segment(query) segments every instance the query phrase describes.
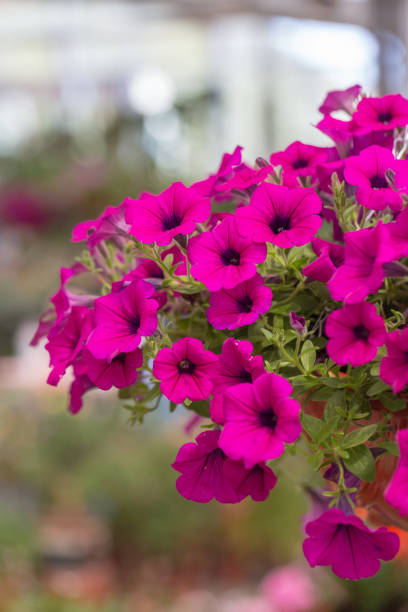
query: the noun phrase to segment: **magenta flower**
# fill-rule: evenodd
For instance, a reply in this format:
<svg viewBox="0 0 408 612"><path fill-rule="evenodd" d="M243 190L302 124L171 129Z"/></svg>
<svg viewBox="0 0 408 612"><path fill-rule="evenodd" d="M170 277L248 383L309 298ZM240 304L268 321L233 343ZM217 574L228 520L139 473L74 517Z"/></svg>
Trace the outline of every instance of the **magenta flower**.
<svg viewBox="0 0 408 612"><path fill-rule="evenodd" d="M387 224L390 234L392 245L394 249L394 258L397 259L408 256L408 208L404 208L398 215L395 222Z"/></svg>
<svg viewBox="0 0 408 612"><path fill-rule="evenodd" d="M71 414L76 414L81 410L83 403L83 395L88 391L95 388L94 383L89 378L87 374L87 366L82 357L73 362L73 367L74 379L70 386L69 393L69 400L68 409Z"/></svg>
<svg viewBox="0 0 408 612"><path fill-rule="evenodd" d="M387 488L384 495L386 502L397 509L401 515L406 516L408 513L408 429L402 429L397 432L397 442L399 447L400 455L397 467Z"/></svg>
<svg viewBox="0 0 408 612"><path fill-rule="evenodd" d="M396 330L387 334L385 342L387 349L387 356L383 357L380 364L380 377L383 381L392 386L392 390L396 394L402 391L408 383L408 328Z"/></svg>
<svg viewBox="0 0 408 612"><path fill-rule="evenodd" d="M131 225L129 233L142 243L156 243L160 245L168 245L177 234L188 234L195 231L197 223L206 221L210 215L211 209L210 199L201 197L194 188L188 188L179 182L175 182L168 188L158 195L147 195L137 200L126 199L126 220Z"/></svg>
<svg viewBox="0 0 408 612"><path fill-rule="evenodd" d="M336 111L343 110L350 115L352 115L354 111L354 105L356 100L361 93L362 87L358 84L344 90L340 90L330 91L322 104L319 108L320 112L325 115Z"/></svg>
<svg viewBox="0 0 408 612"><path fill-rule="evenodd" d="M378 145L392 150L393 146L393 130L371 130L370 128L361 126L354 121L354 117L349 121L343 121L326 114L316 127L333 140L341 157L346 157L349 155L357 155L364 149L372 145Z"/></svg>
<svg viewBox="0 0 408 612"><path fill-rule="evenodd" d="M359 103L353 117L354 121L360 126L374 130L392 130L397 127L402 127L408 124L408 100L399 94L390 94L380 98L368 97L363 98Z"/></svg>
<svg viewBox="0 0 408 612"><path fill-rule="evenodd" d="M45 347L50 356L50 364L53 368L47 380L48 384L55 386L59 383L60 379L65 373L67 367L72 364L82 351L92 329L93 313L87 307L77 306L73 306L69 315L61 330L49 340Z"/></svg>
<svg viewBox="0 0 408 612"><path fill-rule="evenodd" d="M317 164L327 161L328 154L327 149L325 148L308 145L298 141L296 141L291 144L283 151L275 153L270 156L270 161L273 166L281 166L283 170L283 175L285 183L296 188L299 184L296 177L303 177L310 176L314 177Z"/></svg>
<svg viewBox="0 0 408 612"><path fill-rule="evenodd" d="M246 470L241 462L233 461L225 455L218 445L220 430L209 430L198 435L195 443L187 443L180 448L175 461L172 465L173 469L181 473L176 482L176 487L178 491L184 498L205 504L214 498L221 503L237 503L250 494L255 501L263 501L275 485L277 480L272 470L264 465L255 466L251 471Z"/></svg>
<svg viewBox="0 0 408 612"><path fill-rule="evenodd" d="M153 365L153 373L156 378L161 381L160 388L163 394L170 400L176 403L181 403L187 398L193 401L205 399L209 396L213 388L213 377L217 371L218 357L210 351L204 350L202 342L196 338L186 337L175 342L171 348L163 348L158 352Z"/></svg>
<svg viewBox="0 0 408 612"><path fill-rule="evenodd" d="M157 314L158 302L151 297L154 292L154 286L142 280L136 280L120 291L108 294L95 300L95 328L91 335L87 344L87 348L95 358L111 360L120 353L126 353L134 351L139 345L143 336L148 336L154 333L157 327Z"/></svg>
<svg viewBox="0 0 408 612"><path fill-rule="evenodd" d="M388 227L380 221L375 227L346 233L345 238L345 253L344 265L340 266L328 282L327 286L333 299L347 303L358 303L363 301L369 293L375 293L381 286L384 279L384 273L383 264L394 259L395 251L390 240Z"/></svg>
<svg viewBox="0 0 408 612"><path fill-rule="evenodd" d="M374 145L365 149L357 156L350 157L345 160L344 176L347 182L352 185L357 185L356 198L359 203L367 208L375 210L382 210L388 206L393 210L400 210L402 206L402 200L399 194L393 189L390 186L386 179L386 174L387 170L394 170L397 166L398 162L394 157L391 151L383 147Z"/></svg>
<svg viewBox="0 0 408 612"><path fill-rule="evenodd" d="M344 246L339 244L333 243L317 238L313 238L311 242L312 248L318 257L311 263L302 270L304 275L313 280L324 282L329 281L338 268L344 263Z"/></svg>
<svg viewBox="0 0 408 612"><path fill-rule="evenodd" d="M87 374L90 380L100 389L107 390L113 386L120 389L128 387L136 381L139 369L143 362L143 353L139 348L134 351L127 353L120 353L110 361L103 359L97 359L88 351L84 351L84 360L87 366Z"/></svg>
<svg viewBox="0 0 408 612"><path fill-rule="evenodd" d="M384 345L386 338L386 331L383 319L377 313L376 307L372 303L364 302L357 304L347 304L343 308L333 311L327 318L325 330L329 340L326 348L331 360L340 365L349 364L354 367L368 363L375 358L379 346Z"/></svg>
<svg viewBox="0 0 408 612"><path fill-rule="evenodd" d="M241 164L242 146L237 146L232 154L226 153L223 156L219 167L216 173L209 176L207 179L194 183L191 187L195 189L201 196L208 197L215 197L221 194L229 180L233 177L235 168Z"/></svg>
<svg viewBox="0 0 408 612"><path fill-rule="evenodd" d="M230 289L251 278L256 274L256 265L263 262L267 253L266 244L255 244L246 238L242 238L238 233L234 217L227 217L211 231L203 233L190 239L188 246L188 256L192 264L191 271L192 276L203 283L211 291L217 291L223 288Z"/></svg>
<svg viewBox="0 0 408 612"><path fill-rule="evenodd" d="M338 577L355 580L371 577L379 571L381 565L379 560L389 561L395 557L399 549L399 539L397 534L390 532L384 527L374 530L369 529L360 518L354 515L346 515L340 510L333 508L323 513L320 517L306 525L306 532L309 537L303 542L303 552L311 567L319 565L332 567L333 571Z"/></svg>
<svg viewBox="0 0 408 612"><path fill-rule="evenodd" d="M289 248L295 245L300 246L308 243L321 226L321 219L319 215L322 206L321 201L313 189L305 188L296 188L290 189L285 186L267 183L262 183L254 193L248 206L237 209L236 216L238 230L241 235L259 243L269 242L283 248Z"/></svg>
<svg viewBox="0 0 408 612"><path fill-rule="evenodd" d="M209 322L215 329L233 329L254 323L258 319L260 315L266 313L270 307L273 295L269 287L264 285L263 278L257 273L253 278L238 285L232 289L227 290L223 289L217 292L210 294L209 303L209 307L206 314Z"/></svg>
<svg viewBox="0 0 408 612"><path fill-rule="evenodd" d="M118 230L125 233L129 231L129 226L125 219L125 212L126 200L118 206L108 206L97 219L81 222L74 227L72 233L72 241L75 242L86 240L88 247L92 250L100 241L115 237L117 240ZM149 194L142 194L142 197Z"/></svg>
<svg viewBox="0 0 408 612"><path fill-rule="evenodd" d="M299 436L301 432L301 425L299 420L300 406L297 401L288 396L292 391L292 385L285 379L275 374L269 373L258 377L252 384L246 383L229 388L225 392L224 401L225 424L220 439L219 444L222 450L231 458L235 460L243 459L246 468L251 469L256 463L278 458L284 451L284 442L294 442Z"/></svg>
<svg viewBox="0 0 408 612"><path fill-rule="evenodd" d="M219 361L218 371L213 379L214 389L214 397L211 403L210 410L210 415L213 421L220 424L224 423L223 397L226 390L235 385L243 383L251 383L260 376L265 373L262 357L258 355L252 356L253 346L248 340L236 340L232 337L224 341Z"/></svg>

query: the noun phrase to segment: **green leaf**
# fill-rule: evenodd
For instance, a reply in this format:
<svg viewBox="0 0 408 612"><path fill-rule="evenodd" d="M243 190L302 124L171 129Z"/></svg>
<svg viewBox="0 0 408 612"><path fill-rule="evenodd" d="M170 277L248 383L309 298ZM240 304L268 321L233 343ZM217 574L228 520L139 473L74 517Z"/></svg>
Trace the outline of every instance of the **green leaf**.
<svg viewBox="0 0 408 612"><path fill-rule="evenodd" d="M399 450L398 445L396 442L390 441L386 441L378 444L379 447L384 448L388 452L394 455L399 456Z"/></svg>
<svg viewBox="0 0 408 612"><path fill-rule="evenodd" d="M319 435L321 431L323 426L323 422L319 419L303 412L301 415L301 420L303 428L310 437L315 441Z"/></svg>
<svg viewBox="0 0 408 612"><path fill-rule="evenodd" d="M367 392L367 396L372 397L376 395L378 395L389 388L389 386L381 380L377 380L373 385L368 388Z"/></svg>
<svg viewBox="0 0 408 612"><path fill-rule="evenodd" d="M381 395L380 400L388 410L393 411L397 411L405 409L407 406L407 401L394 395L392 392L388 392Z"/></svg>
<svg viewBox="0 0 408 612"><path fill-rule="evenodd" d="M364 481L372 482L375 478L375 465L373 457L369 449L364 444L348 449L349 457L344 459L344 464L348 470Z"/></svg>
<svg viewBox="0 0 408 612"><path fill-rule="evenodd" d="M190 402L188 409L193 411L197 414L203 417L209 417L209 406L208 401L204 400L198 400L200 401Z"/></svg>
<svg viewBox="0 0 408 612"><path fill-rule="evenodd" d="M341 448L346 449L351 448L359 445L366 441L374 434L377 429L377 424L373 424L363 427L359 428L351 432L345 436L341 443Z"/></svg>
<svg viewBox="0 0 408 612"><path fill-rule="evenodd" d="M310 340L306 340L303 344L300 357L303 366L307 372L310 372L313 368L316 358L316 352L315 348L313 344Z"/></svg>
<svg viewBox="0 0 408 612"><path fill-rule="evenodd" d="M322 460L324 455L323 456L323 452L317 452L308 456L307 460L310 466L313 470L318 471L321 465Z"/></svg>

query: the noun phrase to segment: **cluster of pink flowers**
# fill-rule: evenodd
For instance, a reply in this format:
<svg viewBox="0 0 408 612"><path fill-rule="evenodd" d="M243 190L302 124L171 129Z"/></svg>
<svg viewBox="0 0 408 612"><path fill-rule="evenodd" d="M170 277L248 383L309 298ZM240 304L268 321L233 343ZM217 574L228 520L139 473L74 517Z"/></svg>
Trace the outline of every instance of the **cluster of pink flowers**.
<svg viewBox="0 0 408 612"><path fill-rule="evenodd" d="M242 147L223 157L218 170L206 179L187 186L177 181L159 195L143 193L136 199L127 198L118 207L108 207L97 219L81 223L73 229L72 240L87 243L80 261L62 270L60 288L51 299L52 307L41 316L33 345L46 335L51 368L48 383L56 386L69 368L72 372L69 407L74 414L81 409L84 393L94 388L105 390L116 387L139 422L166 397L172 410L181 404L196 412L204 429L194 441L182 445L172 466L179 474L175 487L184 498L198 502L237 503L247 497L263 502L275 486L285 452L307 454L311 468L323 474L324 502L305 527L304 553L311 566L328 564L339 577L357 579L375 575L382 560L394 559L399 547L398 536L384 527L370 529L355 513L361 486L375 479L375 462L401 449L400 463L383 493L387 503L404 515L408 515L407 434L393 413L406 407L402 394L408 383L408 158L408 100L397 94L380 98L364 96L359 85L329 94L319 109L323 117L316 127L333 141L331 146L319 147L296 142L251 166L242 161ZM78 275L91 277L93 290L86 294L68 288ZM324 413L312 414L308 408L311 398L327 402ZM373 399L382 407L373 418Z"/></svg>

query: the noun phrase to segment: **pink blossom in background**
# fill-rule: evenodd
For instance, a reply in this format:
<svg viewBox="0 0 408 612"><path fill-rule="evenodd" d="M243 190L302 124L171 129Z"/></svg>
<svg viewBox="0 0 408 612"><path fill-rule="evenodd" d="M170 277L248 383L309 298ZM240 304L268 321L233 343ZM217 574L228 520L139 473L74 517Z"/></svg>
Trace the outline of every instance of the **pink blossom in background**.
<svg viewBox="0 0 408 612"><path fill-rule="evenodd" d="M344 263L344 247L345 246L327 241L320 238L313 238L311 241L312 248L318 257L311 263L302 270L304 275L313 280L324 282L328 282L338 268Z"/></svg>
<svg viewBox="0 0 408 612"><path fill-rule="evenodd" d="M353 116L354 121L361 126L373 130L392 130L397 127L402 127L408 124L408 100L399 94L391 94L380 97L382 98L368 97L362 98L357 107L356 111Z"/></svg>
<svg viewBox="0 0 408 612"><path fill-rule="evenodd" d="M236 340L232 337L224 341L218 364L218 370L213 379L214 389L214 397L210 406L210 415L213 421L220 424L224 424L223 397L224 391L232 386L246 382L251 383L265 372L262 355L252 355L253 350L253 346L249 341L243 340Z"/></svg>
<svg viewBox="0 0 408 612"><path fill-rule="evenodd" d="M212 351L204 350L202 342L195 338L186 337L175 342L171 348L164 347L158 352L153 365L153 373L156 378L161 381L160 389L167 398L176 403L181 403L187 398L193 401L205 399L209 396L213 388L213 378L217 370L218 358Z"/></svg>
<svg viewBox="0 0 408 612"><path fill-rule="evenodd" d="M236 460L243 459L245 466L249 469L260 462L278 458L284 451L285 443L294 442L299 436L301 432L301 425L299 420L300 406L297 401L289 397L293 390L291 384L284 378L275 374L269 373L259 377L251 384L242 384L227 389L224 396L224 404L225 424L219 442L221 448L231 458Z"/></svg>
<svg viewBox="0 0 408 612"><path fill-rule="evenodd" d="M119 292L111 293L95 300L95 328L90 337L86 348L98 359L112 359L121 352L133 352L139 345L143 336L148 336L154 333L157 327L157 316L158 302L152 298L154 289L152 285L142 280L135 280Z"/></svg>
<svg viewBox="0 0 408 612"><path fill-rule="evenodd" d="M381 359L380 366L380 378L392 387L392 389L395 394L399 393L405 388L408 383L408 328L403 328L388 333L385 341L387 349L387 355Z"/></svg>
<svg viewBox="0 0 408 612"><path fill-rule="evenodd" d="M200 234L190 239L188 246L188 256L192 264L191 273L194 278L202 283L211 291L218 291L223 288L230 289L251 278L257 273L256 264L262 263L266 257L267 251L265 244L254 244L251 240L241 237L238 233L234 217L227 217L211 231Z"/></svg>
<svg viewBox="0 0 408 612"><path fill-rule="evenodd" d="M136 381L138 374L137 370L140 368L143 362L143 353L139 348L134 351L127 353L120 353L110 361L103 359L96 359L89 351L85 351L83 358L87 366L87 375L92 382L100 389L107 390L113 386L117 388L126 388Z"/></svg>
<svg viewBox="0 0 408 612"><path fill-rule="evenodd" d="M324 101L318 110L324 115L336 111L342 110L351 115L353 114L356 100L360 95L362 90L361 86L357 84L344 90L335 90L328 93Z"/></svg>
<svg viewBox="0 0 408 612"><path fill-rule="evenodd" d="M308 243L321 226L321 218L319 214L322 206L320 198L313 189L299 188L290 189L284 186L267 183L263 183L255 192L252 197L249 205L236 210L237 227L240 234L258 243L269 242L283 248L289 248L295 245L300 246Z"/></svg>
<svg viewBox="0 0 408 612"><path fill-rule="evenodd" d="M306 532L309 537L303 542L303 552L311 567L319 565L332 567L333 572L339 577L356 580L373 576L380 570L380 560L389 561L395 557L399 549L399 539L396 533L389 532L385 526L375 530L368 529L360 518L354 515L345 515L342 511L333 508L323 513L320 517L306 525Z"/></svg>
<svg viewBox="0 0 408 612"><path fill-rule="evenodd" d="M270 162L272 166L282 166L284 183L292 187L296 187L300 185L296 177L305 177L310 176L314 179L316 167L318 164L326 161L328 156L328 151L326 148L309 145L296 141L291 144L283 151L275 153L270 156Z"/></svg>
<svg viewBox="0 0 408 612"><path fill-rule="evenodd" d="M126 207L126 220L130 225L129 233L142 243L156 243L161 246L169 244L177 234L188 234L195 231L197 223L204 222L208 219L211 211L211 203L209 198L202 197L192 188L188 188L180 182L175 182L168 188L158 195L147 195L136 200L129 198L125 201Z"/></svg>
<svg viewBox="0 0 408 612"><path fill-rule="evenodd" d="M376 307L372 303L365 302L358 304L349 304L340 309L331 312L327 318L325 329L326 334L329 338L326 349L330 358L339 365L349 364L354 367L368 363L377 355L378 347L384 345L386 338L386 330L384 320L377 313Z"/></svg>
<svg viewBox="0 0 408 612"><path fill-rule="evenodd" d="M78 306L73 306L67 319L60 331L51 337L45 347L50 356L50 364L53 368L47 380L48 384L56 386L65 372L68 366L72 364L82 351L92 329L93 323L93 312L86 307Z"/></svg>
<svg viewBox="0 0 408 612"><path fill-rule="evenodd" d="M260 586L261 593L271 606L273 611L280 612L312 612L319 603L318 591L315 585L306 569L299 565L287 565L273 570L266 575Z"/></svg>
<svg viewBox="0 0 408 612"><path fill-rule="evenodd" d="M78 223L73 229L72 234L72 242L86 241L89 248L93 250L96 245L103 240L111 238L116 238L118 234L118 230L125 233L129 231L129 226L125 219L125 214L126 200L118 206L108 206L97 219Z"/></svg>
<svg viewBox="0 0 408 612"><path fill-rule="evenodd" d="M408 429L402 429L396 432L396 438L400 453L399 463L385 492L384 497L387 503L396 508L397 508L401 515L408 515Z"/></svg>
<svg viewBox="0 0 408 612"><path fill-rule="evenodd" d="M206 314L209 322L215 329L227 329L231 330L254 323L260 315L265 313L269 310L272 300L273 295L271 289L264 284L263 279L258 273L250 279L241 283L232 289L224 289L210 294L209 303L209 307Z"/></svg>
<svg viewBox="0 0 408 612"><path fill-rule="evenodd" d="M234 461L227 457L218 445L220 430L208 430L198 435L195 442L185 444L180 448L175 461L172 465L173 469L181 473L176 482L177 489L181 495L187 499L202 503L207 503L213 498L223 503L237 503L249 495L256 501L263 501L275 485L277 480L272 470L264 465L256 466L251 470L246 470L241 461Z"/></svg>
<svg viewBox="0 0 408 612"><path fill-rule="evenodd" d="M344 176L348 183L357 186L356 194L356 198L359 203L367 208L375 210L382 210L388 206L395 211L400 210L402 206L402 200L399 194L391 188L386 178L386 172L398 167L398 160L395 159L391 151L383 147L374 145L365 149L357 156L350 157L345 161Z"/></svg>
<svg viewBox="0 0 408 612"><path fill-rule="evenodd" d="M392 261L395 255L395 250L390 239L388 226L379 221L376 227L345 233L344 265L340 266L328 282L327 286L333 299L347 303L360 303L371 293L375 293L382 285L384 278L383 264Z"/></svg>

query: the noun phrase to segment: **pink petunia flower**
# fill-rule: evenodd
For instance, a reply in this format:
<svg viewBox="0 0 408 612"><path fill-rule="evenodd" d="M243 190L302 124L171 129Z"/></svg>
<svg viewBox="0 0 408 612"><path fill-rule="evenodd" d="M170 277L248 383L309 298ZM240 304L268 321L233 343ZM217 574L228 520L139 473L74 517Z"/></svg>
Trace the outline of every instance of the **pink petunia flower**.
<svg viewBox="0 0 408 612"><path fill-rule="evenodd" d="M380 377L383 381L392 386L392 390L396 394L402 391L408 383L408 328L404 328L393 331L387 334L385 342L387 349L387 355L383 357L380 363Z"/></svg>
<svg viewBox="0 0 408 612"><path fill-rule="evenodd" d="M392 130L397 127L402 127L408 124L408 100L399 94L389 94L380 98L368 97L363 98L359 103L353 117L354 121L360 126L374 130Z"/></svg>
<svg viewBox="0 0 408 612"><path fill-rule="evenodd" d="M369 293L375 293L381 286L384 279L384 273L383 264L392 261L395 255L395 250L391 242L388 226L379 221L376 227L345 233L345 246L344 265L340 266L328 282L327 286L333 299L347 303L358 303L363 301Z"/></svg>
<svg viewBox="0 0 408 612"><path fill-rule="evenodd" d="M357 84L344 90L335 90L328 93L324 101L318 110L325 115L337 111L342 110L346 112L350 115L352 115L354 111L354 105L362 90L361 86Z"/></svg>
<svg viewBox="0 0 408 612"><path fill-rule="evenodd" d="M86 347L96 359L112 359L120 353L133 352L139 345L143 336L148 336L154 333L157 327L157 316L158 302L151 297L154 292L154 286L142 280L136 280L120 291L108 294L95 300L95 328L90 337Z"/></svg>
<svg viewBox="0 0 408 612"><path fill-rule="evenodd" d="M245 383L251 383L260 376L265 373L263 359L260 355L252 356L253 346L248 340L236 340L233 338L229 338L223 342L221 354L219 358L218 371L213 379L214 389L214 397L210 406L210 415L213 421L220 424L224 423L223 397L226 390L235 385Z"/></svg>
<svg viewBox="0 0 408 612"><path fill-rule="evenodd" d="M314 178L317 165L328 160L328 150L325 148L305 144L299 141L295 141L284 150L270 155L270 163L274 166L282 166L284 182L289 186L294 187L299 186L298 177L305 177L310 176Z"/></svg>
<svg viewBox="0 0 408 612"><path fill-rule="evenodd" d="M357 155L364 149L372 145L378 145L392 150L393 146L393 133L392 129L384 130L373 130L367 127L362 127L354 121L354 115L351 120L347 121L335 118L329 115L325 115L321 121L315 126L321 131L333 140L340 155L343 158L349 155Z"/></svg>
<svg viewBox="0 0 408 612"><path fill-rule="evenodd" d="M82 357L78 359L73 363L73 369L74 379L70 386L69 393L69 400L68 409L71 414L76 414L81 410L83 403L83 395L90 390L95 388L95 384L90 379L87 374L87 365Z"/></svg>
<svg viewBox="0 0 408 612"><path fill-rule="evenodd" d="M389 532L385 526L375 530L369 529L360 518L354 515L346 515L340 510L333 508L323 513L320 517L306 525L306 532L309 537L303 542L303 552L312 568L318 565L331 566L334 573L341 578L356 580L373 576L380 570L380 560L389 561L395 557L399 549L399 539L396 533Z"/></svg>
<svg viewBox="0 0 408 612"><path fill-rule="evenodd" d="M201 196L208 197L216 197L222 194L225 186L234 174L234 169L241 164L242 151L243 147L241 146L237 146L232 154L226 153L223 156L219 167L215 174L210 175L207 179L194 183L191 187L195 189Z"/></svg>
<svg viewBox="0 0 408 612"><path fill-rule="evenodd" d="M308 243L321 226L321 218L319 214L322 206L321 201L313 189L299 187L291 189L285 186L266 183L262 183L254 193L248 206L237 209L236 216L238 230L241 235L259 243L269 242L283 248L289 248L295 245L300 246Z"/></svg>
<svg viewBox="0 0 408 612"><path fill-rule="evenodd" d="M160 388L163 394L170 400L176 403L181 403L187 398L193 401L205 399L209 396L213 388L213 377L217 371L218 357L210 351L204 350L202 342L196 338L186 337L175 342L171 348L162 348L158 353L153 364L153 373L156 378L161 381Z"/></svg>
<svg viewBox="0 0 408 612"><path fill-rule="evenodd" d="M349 364L354 367L368 363L375 358L379 346L384 345L386 338L386 331L384 321L377 313L376 307L372 303L364 302L357 304L349 304L340 309L333 311L327 318L325 330L329 340L326 348L331 360L340 365Z"/></svg>
<svg viewBox="0 0 408 612"><path fill-rule="evenodd" d="M210 305L206 312L208 320L213 327L217 329L233 329L254 323L258 319L260 315L266 313L270 307L273 295L269 287L265 286L262 278L258 273L249 280L243 282L232 289L222 289L211 294L209 300Z"/></svg>
<svg viewBox="0 0 408 612"><path fill-rule="evenodd" d="M127 353L120 353L110 361L103 359L96 359L89 351L85 351L83 358L87 366L87 374L90 380L100 389L107 390L113 386L120 389L128 387L136 381L138 374L138 370L143 362L143 353L140 349Z"/></svg>
<svg viewBox="0 0 408 612"><path fill-rule="evenodd" d="M129 233L142 243L156 243L160 245L168 245L177 234L188 234L195 231L197 223L204 222L208 219L211 211L211 203L209 198L202 197L192 188L188 188L180 182L175 182L168 188L158 195L148 195L137 200L126 199L126 220L131 225Z"/></svg>
<svg viewBox="0 0 408 612"><path fill-rule="evenodd" d="M50 364L53 368L47 380L48 384L56 386L65 372L68 366L72 364L82 351L92 329L93 319L93 313L87 307L81 306L73 306L69 315L61 330L55 335L51 337L45 347L50 356Z"/></svg>
<svg viewBox="0 0 408 612"><path fill-rule="evenodd" d="M309 568L294 564L276 568L267 574L260 585L261 591L271 607L270 612L311 612L318 609L319 603L319 596L318 591L309 573Z"/></svg>
<svg viewBox="0 0 408 612"><path fill-rule="evenodd" d="M301 425L299 420L300 404L289 396L292 391L292 385L285 379L275 374L269 373L259 377L251 384L246 383L232 387L225 392L224 399L225 424L221 435L219 444L223 451L231 458L235 460L243 459L246 468L252 468L256 463L278 458L284 451L284 442L294 442L299 436L301 432Z"/></svg>
<svg viewBox="0 0 408 612"><path fill-rule="evenodd" d="M400 455L398 464L384 495L386 502L397 509L401 515L406 516L408 513L408 429L402 429L397 432L397 442L399 447Z"/></svg>
<svg viewBox="0 0 408 612"><path fill-rule="evenodd" d="M118 206L108 206L97 219L80 222L73 228L72 235L72 242L86 241L89 249L93 250L100 241L112 238L118 239L118 230L125 233L129 231L129 226L125 219L126 200ZM142 194L142 197L149 194Z"/></svg>
<svg viewBox="0 0 408 612"><path fill-rule="evenodd" d="M211 231L200 234L190 239L188 246L188 256L192 264L191 273L194 278L202 282L211 291L217 291L223 288L230 289L251 278L256 274L256 265L263 262L267 253L266 244L254 244L251 240L241 237L238 233L234 217L227 217Z"/></svg>
<svg viewBox="0 0 408 612"><path fill-rule="evenodd" d="M400 195L393 189L390 186L386 179L386 171L398 169L398 160L395 159L391 151L383 147L374 145L365 149L357 156L352 156L345 160L344 177L349 184L357 186L356 194L356 198L359 203L365 207L374 210L382 210L388 206L395 211L401 210L402 204L402 200Z"/></svg>
<svg viewBox="0 0 408 612"><path fill-rule="evenodd" d="M302 270L304 275L313 280L324 282L328 282L338 268L344 263L344 246L339 244L329 242L319 238L313 238L311 242L312 248L318 257L311 263Z"/></svg>
<svg viewBox="0 0 408 612"><path fill-rule="evenodd" d="M220 430L209 430L198 435L195 443L187 443L180 448L175 461L172 465L173 469L181 473L176 482L176 487L178 491L184 498L201 503L206 503L214 498L221 503L237 503L249 495L256 501L264 501L278 480L271 469L264 465L257 465L251 470L246 470L241 461L234 461L227 457L218 445Z"/></svg>

